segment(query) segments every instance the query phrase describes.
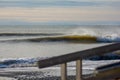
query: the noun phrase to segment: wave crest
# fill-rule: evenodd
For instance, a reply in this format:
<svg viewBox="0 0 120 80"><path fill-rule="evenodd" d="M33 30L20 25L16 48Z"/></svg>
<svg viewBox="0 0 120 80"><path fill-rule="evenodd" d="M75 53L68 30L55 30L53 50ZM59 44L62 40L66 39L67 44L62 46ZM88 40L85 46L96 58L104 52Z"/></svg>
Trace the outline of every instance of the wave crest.
<svg viewBox="0 0 120 80"><path fill-rule="evenodd" d="M86 27L88 28L78 27L80 28L72 29L72 31L70 30L67 34L63 34L55 35L54 34L47 36L49 35L45 36L41 37L42 36L33 37L32 38L28 37L23 39L19 39L17 38L10 40L2 40L1 42L11 41L14 42L19 41L17 42L22 41L38 42L54 42L59 41L57 42L61 41L68 42L73 42L88 43L94 43L98 42L96 43L103 42L120 42L120 33L119 28L114 28L116 29L112 28L107 28L109 27L105 28L100 28L96 27L98 28L94 27L95 28L89 27L90 28ZM35 34L33 35L35 36ZM45 35L44 33L43 35Z"/></svg>
<svg viewBox="0 0 120 80"><path fill-rule="evenodd" d="M89 36L87 35L96 37L97 40L95 41L100 42L120 42L120 33L118 29L110 29L106 28L108 29L98 28L93 28L89 27L91 28L77 28L72 31L71 30L71 35L75 35L84 36Z"/></svg>

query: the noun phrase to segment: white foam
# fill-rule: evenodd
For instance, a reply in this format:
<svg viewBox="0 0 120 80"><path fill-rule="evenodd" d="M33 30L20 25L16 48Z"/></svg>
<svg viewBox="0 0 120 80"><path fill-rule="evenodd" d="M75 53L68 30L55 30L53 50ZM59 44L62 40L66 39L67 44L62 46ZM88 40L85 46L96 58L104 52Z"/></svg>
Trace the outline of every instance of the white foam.
<svg viewBox="0 0 120 80"><path fill-rule="evenodd" d="M83 36L87 35L96 37L98 40L99 41L107 42L105 41L114 42L120 42L120 30L119 32L120 28L120 27L115 27L115 29L113 28L108 28L110 27L104 28L100 27L102 28L96 27L97 28L93 27L95 28L92 27L88 28L90 27L85 28L87 27L79 27L77 28L72 30L70 34L73 35L81 35L79 36L83 35Z"/></svg>

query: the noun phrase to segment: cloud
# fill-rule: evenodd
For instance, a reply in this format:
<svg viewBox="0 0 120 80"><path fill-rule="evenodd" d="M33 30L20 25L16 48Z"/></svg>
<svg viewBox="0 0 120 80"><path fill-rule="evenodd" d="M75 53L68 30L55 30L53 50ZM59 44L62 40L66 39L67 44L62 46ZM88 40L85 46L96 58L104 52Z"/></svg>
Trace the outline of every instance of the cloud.
<svg viewBox="0 0 120 80"><path fill-rule="evenodd" d="M108 9L102 8L88 8L90 7L84 8L75 8L77 7L69 8L54 8L56 7L52 8L51 7L49 8L0 8L0 19L5 19L9 20L11 19L20 20L32 22L37 22L52 21L120 21L120 11L112 9L106 8Z"/></svg>
<svg viewBox="0 0 120 80"><path fill-rule="evenodd" d="M104 23L105 22L109 23L110 22L117 22L117 24L120 20L120 13L119 9L120 5L120 0L0 0L0 20L9 20L7 21L13 20L12 24L14 21L15 20L19 22L19 21L26 22L46 22L52 22L50 21L57 22L92 22L99 22L99 21Z"/></svg>
<svg viewBox="0 0 120 80"><path fill-rule="evenodd" d="M50 1L44 0L46 1L40 0L41 1L35 0L36 1L30 0L15 0L9 1L5 0L7 1L0 1L0 7L44 7L57 6L61 6L65 7L70 6L91 6L98 5L98 3L94 2L81 2L71 1L57 0Z"/></svg>
<svg viewBox="0 0 120 80"><path fill-rule="evenodd" d="M44 7L57 6L68 7L72 6L70 7L75 6L95 6L93 7L98 6L111 6L111 3L112 4L114 4L113 7L117 5L115 5L116 4L120 5L120 1L118 0L0 0L0 7Z"/></svg>

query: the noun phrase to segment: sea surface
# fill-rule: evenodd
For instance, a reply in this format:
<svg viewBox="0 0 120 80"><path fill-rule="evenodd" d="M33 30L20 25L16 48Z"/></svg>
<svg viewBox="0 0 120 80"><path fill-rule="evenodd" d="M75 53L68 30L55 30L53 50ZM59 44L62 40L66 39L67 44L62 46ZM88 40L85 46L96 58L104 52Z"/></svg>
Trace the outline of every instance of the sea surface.
<svg viewBox="0 0 120 80"><path fill-rule="evenodd" d="M18 26L0 26L0 68L4 68L21 67L30 67L37 66L36 62L41 59L49 58L50 57L57 56L70 53L73 52L87 49L113 43L120 42L120 26L99 25L89 26L90 25L85 26L71 25L73 26L65 25L66 26L60 25L62 26L54 25L55 26L49 25L33 25L31 26L27 25L25 26L21 25ZM118 50L118 53L116 53L112 52L105 55L91 57L84 60L96 61L100 61L101 60L105 62L107 60L118 60L120 59L119 52Z"/></svg>

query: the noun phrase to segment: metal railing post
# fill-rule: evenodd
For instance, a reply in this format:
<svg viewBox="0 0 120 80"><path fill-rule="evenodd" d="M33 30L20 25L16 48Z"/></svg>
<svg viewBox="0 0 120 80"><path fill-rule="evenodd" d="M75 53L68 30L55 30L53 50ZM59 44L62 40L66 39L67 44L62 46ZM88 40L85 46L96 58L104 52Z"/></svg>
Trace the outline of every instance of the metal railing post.
<svg viewBox="0 0 120 80"><path fill-rule="evenodd" d="M78 60L76 62L76 80L82 80L82 59Z"/></svg>
<svg viewBox="0 0 120 80"><path fill-rule="evenodd" d="M61 80L67 80L67 63L63 63L62 65L61 63Z"/></svg>

